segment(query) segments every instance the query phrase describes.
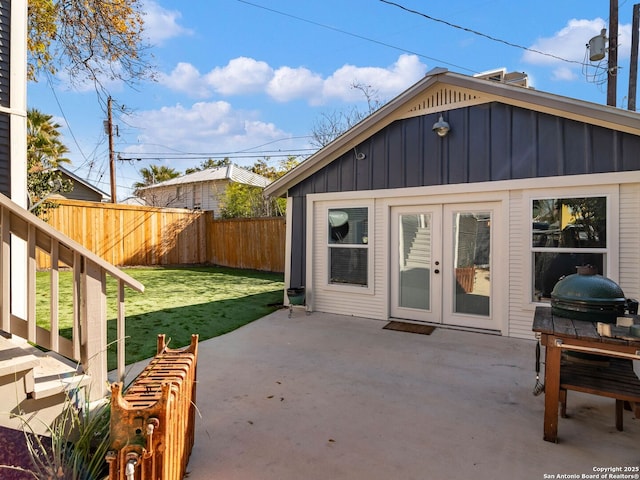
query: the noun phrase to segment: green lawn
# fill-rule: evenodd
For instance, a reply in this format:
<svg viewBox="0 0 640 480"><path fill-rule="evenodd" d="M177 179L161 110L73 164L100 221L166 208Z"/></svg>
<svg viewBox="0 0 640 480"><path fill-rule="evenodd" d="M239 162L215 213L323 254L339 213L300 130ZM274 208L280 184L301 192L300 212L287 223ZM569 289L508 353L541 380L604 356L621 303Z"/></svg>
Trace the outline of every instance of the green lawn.
<svg viewBox="0 0 640 480"><path fill-rule="evenodd" d="M141 293L125 288L126 340L126 360L127 364L151 357L156 353L157 334L164 333L173 349L189 344L192 334L198 334L201 341L232 331L277 309L283 298L283 275L270 273L217 267L171 268L156 267L122 269L145 286L145 292ZM60 334L69 338L71 334L72 290L72 273L64 270L60 275ZM45 326L49 316L49 272L37 272L37 318L40 325ZM109 341L114 341L116 334L116 282L108 277L107 294L110 299L107 304ZM110 349L109 368L115 368L115 349Z"/></svg>

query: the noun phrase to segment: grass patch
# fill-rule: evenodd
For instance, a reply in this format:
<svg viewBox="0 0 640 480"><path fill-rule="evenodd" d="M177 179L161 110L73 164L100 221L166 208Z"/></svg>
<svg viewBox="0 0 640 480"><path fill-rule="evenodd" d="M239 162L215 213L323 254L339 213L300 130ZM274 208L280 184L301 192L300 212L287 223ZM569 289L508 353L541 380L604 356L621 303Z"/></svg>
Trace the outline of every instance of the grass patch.
<svg viewBox="0 0 640 480"><path fill-rule="evenodd" d="M283 299L284 282L282 274L215 267L154 267L122 269L145 286L145 293L139 293L127 288L125 292L126 340L126 363L128 364L154 356L156 352L156 336L161 333L166 334L170 348L178 348L190 344L191 334L199 334L200 341L227 333L274 311ZM63 270L60 274L60 334L71 339L72 297L72 272ZM49 272L37 272L37 294L36 317L41 326L48 328L49 310ZM107 295L108 341L116 340L117 284L112 278L107 277ZM109 352L109 369L115 368L115 349Z"/></svg>

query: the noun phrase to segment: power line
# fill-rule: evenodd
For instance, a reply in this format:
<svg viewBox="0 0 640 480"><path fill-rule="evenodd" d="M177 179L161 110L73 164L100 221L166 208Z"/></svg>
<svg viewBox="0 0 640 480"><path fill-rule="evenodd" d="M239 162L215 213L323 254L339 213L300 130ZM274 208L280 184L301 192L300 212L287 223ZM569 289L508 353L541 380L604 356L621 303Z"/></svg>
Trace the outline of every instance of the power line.
<svg viewBox="0 0 640 480"><path fill-rule="evenodd" d="M71 127L70 123L67 118L57 95L53 87L51 79L51 74L47 71L46 73L47 83L51 91L62 116L64 119L68 130L81 156L87 161L88 160L78 142L75 136Z"/></svg>
<svg viewBox="0 0 640 480"><path fill-rule="evenodd" d="M185 157L181 156L164 156L160 155L156 156L147 156L136 154L129 154L123 153L118 155L117 160L123 162L128 162L132 163L138 161L183 161L206 160L214 158L227 158L231 160L239 160L261 158L265 157L274 158L303 157L310 155L310 151L315 151L318 149L309 149L309 152L273 153L242 155L217 155L189 156Z"/></svg>
<svg viewBox="0 0 640 480"><path fill-rule="evenodd" d="M327 29L346 35L373 43L403 52L415 55L419 57L457 68L463 70L474 73L478 73L477 71L436 58L432 57L410 50L377 40L357 34L301 17L267 7L244 0L236 0L236 1L280 15L323 28Z"/></svg>
<svg viewBox="0 0 640 480"><path fill-rule="evenodd" d="M433 21L444 24L450 27L465 31L502 44L534 53L556 59L564 62L581 65L585 64L579 61L571 60L549 53L527 47L504 40L475 30L452 23L406 7L397 3L387 0L378 0L381 2L396 7L413 14L418 15Z"/></svg>
<svg viewBox="0 0 640 480"><path fill-rule="evenodd" d="M318 150L317 148L296 148L294 149L260 150L255 150L249 149L237 151L217 152L179 152L175 153L171 152L135 152L117 151L117 154L131 156L160 156L164 158L183 158L208 157L241 156L251 157L275 154L292 154L300 152L314 152Z"/></svg>

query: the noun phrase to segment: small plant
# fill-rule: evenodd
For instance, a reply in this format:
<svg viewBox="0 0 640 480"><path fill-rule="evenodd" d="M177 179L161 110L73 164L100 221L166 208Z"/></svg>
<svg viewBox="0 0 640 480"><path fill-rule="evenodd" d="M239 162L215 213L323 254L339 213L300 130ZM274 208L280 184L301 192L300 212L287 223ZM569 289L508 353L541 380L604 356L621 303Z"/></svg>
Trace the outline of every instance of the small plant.
<svg viewBox="0 0 640 480"><path fill-rule="evenodd" d="M47 429L51 437L42 437L34 434L34 429L24 420L25 437L33 465L33 477L38 480L95 480L107 477L109 467L104 459L110 444L109 432L110 426L110 402L106 400L97 406L77 400L78 395L70 395L66 401L61 415Z"/></svg>

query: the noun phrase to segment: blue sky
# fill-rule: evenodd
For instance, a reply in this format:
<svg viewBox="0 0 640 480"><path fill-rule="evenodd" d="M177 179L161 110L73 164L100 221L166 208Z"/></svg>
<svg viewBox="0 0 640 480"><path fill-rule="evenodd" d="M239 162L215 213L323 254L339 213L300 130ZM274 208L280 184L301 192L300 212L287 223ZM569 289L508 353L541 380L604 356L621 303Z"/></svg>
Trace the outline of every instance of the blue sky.
<svg viewBox="0 0 640 480"><path fill-rule="evenodd" d="M525 2L509 0L451 0L444 2L417 0L145 0L146 32L157 73L156 81L139 83L134 89L115 82L104 82L114 102L114 123L119 127L114 149L122 160L115 162L119 202L132 194L131 184L140 180L139 170L151 164L166 165L181 172L209 158L229 157L238 165L249 165L267 156L273 164L288 154L307 156L313 151L308 136L324 114L367 106L364 97L354 84L368 85L379 101L389 101L437 66L470 75L498 68L528 73L533 88L606 105L603 62L589 63L586 43L608 26L609 2L602 0L572 0ZM106 104L92 88L72 87L62 72L53 79L42 78L28 86L28 106L52 115L62 127L63 140L69 148L70 170L109 193L108 143L102 122L106 119ZM617 106L626 109L631 37L632 1L620 0Z"/></svg>

